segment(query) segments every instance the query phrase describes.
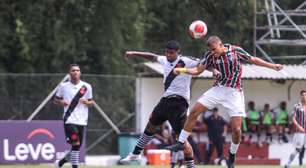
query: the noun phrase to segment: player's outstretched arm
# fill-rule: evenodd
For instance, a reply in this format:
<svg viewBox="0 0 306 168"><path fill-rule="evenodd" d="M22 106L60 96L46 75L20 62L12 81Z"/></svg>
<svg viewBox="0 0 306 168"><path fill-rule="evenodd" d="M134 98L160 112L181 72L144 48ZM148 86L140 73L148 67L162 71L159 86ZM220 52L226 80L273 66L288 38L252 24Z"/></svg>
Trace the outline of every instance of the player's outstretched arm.
<svg viewBox="0 0 306 168"><path fill-rule="evenodd" d="M153 53L148 52L132 51L126 51L124 55L124 58L127 59L131 57L141 57L151 61L157 61L157 59L158 55Z"/></svg>
<svg viewBox="0 0 306 168"><path fill-rule="evenodd" d="M279 64L270 63L266 61L263 60L263 59L256 57L252 57L250 60L250 62L256 65L265 67L273 69L277 71L281 70L283 67L283 65Z"/></svg>
<svg viewBox="0 0 306 168"><path fill-rule="evenodd" d="M185 74L183 73L193 75L198 75L202 73L206 68L203 64L199 64L197 67L191 68L176 68L173 70L174 74Z"/></svg>

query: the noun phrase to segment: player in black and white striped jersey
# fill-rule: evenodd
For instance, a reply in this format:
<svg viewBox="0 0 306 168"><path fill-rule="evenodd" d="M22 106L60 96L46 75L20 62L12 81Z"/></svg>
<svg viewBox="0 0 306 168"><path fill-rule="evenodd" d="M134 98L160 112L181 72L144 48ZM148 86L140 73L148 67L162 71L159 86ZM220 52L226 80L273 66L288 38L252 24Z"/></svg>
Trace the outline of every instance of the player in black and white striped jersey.
<svg viewBox="0 0 306 168"><path fill-rule="evenodd" d="M192 58L180 55L180 44L176 41L173 40L166 43L165 56L147 52L128 51L124 54L125 58L134 57L142 57L152 61L158 62L163 65L164 75L163 73L164 92L159 102L155 107L152 112L150 118L144 131L135 147L133 152L119 162L123 163L127 163L131 161L138 160L140 159L140 154L144 147L149 141L153 139L153 136L156 132L156 128L168 120L177 136L183 127L187 117L187 110L189 106L190 94L190 85L192 76L184 74L177 75L173 73L173 69L179 67L183 68L194 67L199 64L199 60L195 58ZM185 162L188 168L194 168L193 152L191 147L189 143L187 142L184 147Z"/></svg>
<svg viewBox="0 0 306 168"><path fill-rule="evenodd" d="M295 131L293 139L293 143L295 148L293 152L291 154L288 161L285 166L285 168L289 168L291 163L294 159L296 155L300 152L301 152L302 148L306 145L306 115L306 90L302 90L301 92L300 90L300 102L294 105L293 113L292 118L293 123L295 127Z"/></svg>

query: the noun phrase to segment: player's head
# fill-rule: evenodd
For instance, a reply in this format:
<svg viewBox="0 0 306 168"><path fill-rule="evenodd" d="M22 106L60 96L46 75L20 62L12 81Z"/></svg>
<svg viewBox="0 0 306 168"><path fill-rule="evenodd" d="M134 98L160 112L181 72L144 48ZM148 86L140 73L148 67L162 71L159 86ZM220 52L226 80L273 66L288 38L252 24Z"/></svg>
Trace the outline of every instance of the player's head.
<svg viewBox="0 0 306 168"><path fill-rule="evenodd" d="M300 93L300 98L303 103L306 103L306 90L301 90Z"/></svg>
<svg viewBox="0 0 306 168"><path fill-rule="evenodd" d="M270 104L266 103L265 105L264 103L264 110L262 111L266 112L269 112L270 110Z"/></svg>
<svg viewBox="0 0 306 168"><path fill-rule="evenodd" d="M287 102L286 101L282 101L280 104L280 108L283 110L285 110L287 107Z"/></svg>
<svg viewBox="0 0 306 168"><path fill-rule="evenodd" d="M218 57L225 53L224 48L224 46L222 40L217 36L210 36L207 41L206 44L207 47L209 51L211 51L215 57Z"/></svg>
<svg viewBox="0 0 306 168"><path fill-rule="evenodd" d="M77 80L81 79L80 78L81 73L80 68L81 67L77 64L71 64L68 66L69 76L70 74L70 79L74 81Z"/></svg>
<svg viewBox="0 0 306 168"><path fill-rule="evenodd" d="M218 109L217 108L213 108L212 111L214 115L218 115Z"/></svg>
<svg viewBox="0 0 306 168"><path fill-rule="evenodd" d="M180 46L179 42L178 42L174 40L171 40L167 42L165 49L165 54L167 58L168 61L171 62L175 61L177 58L179 54L181 46L180 48Z"/></svg>
<svg viewBox="0 0 306 168"><path fill-rule="evenodd" d="M255 102L253 101L249 101L248 106L248 107L250 110L254 110L255 108Z"/></svg>

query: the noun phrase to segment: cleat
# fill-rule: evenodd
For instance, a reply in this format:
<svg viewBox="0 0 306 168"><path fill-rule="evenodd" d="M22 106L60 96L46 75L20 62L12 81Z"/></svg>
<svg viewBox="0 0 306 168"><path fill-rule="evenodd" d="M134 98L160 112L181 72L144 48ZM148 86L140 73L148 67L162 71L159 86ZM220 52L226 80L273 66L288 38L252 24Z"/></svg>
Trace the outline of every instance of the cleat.
<svg viewBox="0 0 306 168"><path fill-rule="evenodd" d="M175 144L165 147L165 149L176 152L180 150L183 150L184 148L184 144L180 142L176 142Z"/></svg>
<svg viewBox="0 0 306 168"><path fill-rule="evenodd" d="M131 153L129 154L124 158L119 161L121 164L128 164L133 161L140 161L141 159L141 155L140 154L138 155Z"/></svg>
<svg viewBox="0 0 306 168"><path fill-rule="evenodd" d="M57 160L53 163L55 164L55 168L61 168L61 166L59 166L59 164L60 160Z"/></svg>
<svg viewBox="0 0 306 168"><path fill-rule="evenodd" d="M235 168L235 156L236 158L235 154L232 154L229 150L228 155L229 153L228 157L227 166L229 168Z"/></svg>

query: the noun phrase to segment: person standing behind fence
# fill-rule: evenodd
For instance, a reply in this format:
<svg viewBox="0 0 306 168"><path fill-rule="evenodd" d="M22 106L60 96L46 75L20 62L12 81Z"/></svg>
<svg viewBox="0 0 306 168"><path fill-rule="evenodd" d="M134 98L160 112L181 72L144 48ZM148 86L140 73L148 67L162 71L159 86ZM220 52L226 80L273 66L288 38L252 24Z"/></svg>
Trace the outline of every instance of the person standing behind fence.
<svg viewBox="0 0 306 168"><path fill-rule="evenodd" d="M83 137L88 118L88 106L93 105L92 94L92 89L91 85L85 82L80 79L81 73L80 68L78 64L70 64L69 67L69 72L70 80L61 84L58 89L55 95L54 100L55 104L64 108L64 113L63 117L64 123L64 129L66 137L66 141L71 145L71 148L61 160L56 160L55 163L56 168L61 168L65 163L70 161L72 165L72 168L77 168L79 161L79 151L82 144Z"/></svg>
<svg viewBox="0 0 306 168"><path fill-rule="evenodd" d="M306 136L305 132L306 126L305 118L306 112L306 90L302 90L301 92L300 90L300 101L299 103L294 105L292 121L293 121L293 125L295 126L295 131L293 139L293 143L295 148L293 152L291 154L288 161L285 166L285 168L289 168L291 163L294 159L295 157L301 150L306 144Z"/></svg>

